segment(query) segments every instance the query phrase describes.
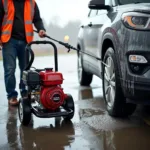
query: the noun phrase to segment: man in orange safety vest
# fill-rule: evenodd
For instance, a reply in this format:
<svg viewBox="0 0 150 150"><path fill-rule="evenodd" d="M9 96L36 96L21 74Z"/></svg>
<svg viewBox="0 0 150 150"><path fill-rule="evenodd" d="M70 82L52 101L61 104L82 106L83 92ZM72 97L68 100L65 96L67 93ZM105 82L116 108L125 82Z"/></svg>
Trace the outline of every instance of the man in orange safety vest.
<svg viewBox="0 0 150 150"><path fill-rule="evenodd" d="M36 28L38 32L40 37L43 38L46 33L40 14L38 6L35 0L0 0L0 44L2 47L2 52L4 71L5 86L7 94L7 97L9 105L18 105L18 99L17 101L18 93L16 90L16 79L15 74L16 64L16 60L18 57L19 66L21 75L20 76L20 85L19 83L20 90L22 97L26 92L25 87L21 79L22 77L22 73L24 69L25 65L25 50L26 44L32 41L34 36L33 31L33 23Z"/></svg>

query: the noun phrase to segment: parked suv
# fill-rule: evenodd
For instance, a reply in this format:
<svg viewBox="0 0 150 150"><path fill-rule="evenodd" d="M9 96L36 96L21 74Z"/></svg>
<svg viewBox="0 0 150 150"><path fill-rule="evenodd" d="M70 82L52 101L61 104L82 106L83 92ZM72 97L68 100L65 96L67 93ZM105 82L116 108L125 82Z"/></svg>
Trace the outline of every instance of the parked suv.
<svg viewBox="0 0 150 150"><path fill-rule="evenodd" d="M78 36L77 48L85 53L78 53L78 77L80 85L86 86L90 85L92 81L93 75L95 75L102 79L103 90L103 94L106 104L108 113L112 116L117 117L127 116L132 114L135 111L137 103L138 104L150 105L150 0L106 0L103 2L101 2L105 0L91 0L89 3L89 8L90 10L87 18L83 22L79 31ZM90 55L94 57L88 56Z"/></svg>

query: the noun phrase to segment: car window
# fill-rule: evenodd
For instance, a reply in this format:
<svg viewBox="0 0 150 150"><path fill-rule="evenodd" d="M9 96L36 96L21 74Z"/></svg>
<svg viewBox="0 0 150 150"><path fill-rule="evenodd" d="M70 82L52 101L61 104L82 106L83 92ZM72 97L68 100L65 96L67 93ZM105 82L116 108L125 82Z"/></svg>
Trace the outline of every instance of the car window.
<svg viewBox="0 0 150 150"><path fill-rule="evenodd" d="M97 10L93 9L95 10L91 10L89 14L89 17L93 17L97 15Z"/></svg>
<svg viewBox="0 0 150 150"><path fill-rule="evenodd" d="M109 5L112 6L112 0L105 0L105 5Z"/></svg>
<svg viewBox="0 0 150 150"><path fill-rule="evenodd" d="M98 15L106 14L107 12L107 10L98 10L97 16Z"/></svg>

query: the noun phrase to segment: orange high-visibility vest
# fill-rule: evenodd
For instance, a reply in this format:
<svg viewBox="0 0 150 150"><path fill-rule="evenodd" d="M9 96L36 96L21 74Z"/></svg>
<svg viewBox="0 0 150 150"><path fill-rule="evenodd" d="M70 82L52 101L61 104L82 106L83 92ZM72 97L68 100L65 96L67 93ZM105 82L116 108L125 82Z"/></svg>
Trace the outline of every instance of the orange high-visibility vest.
<svg viewBox="0 0 150 150"><path fill-rule="evenodd" d="M1 28L1 42L3 43L8 42L11 37L12 30L14 18L15 13L15 9L14 5L13 0L2 0L2 1L4 8L5 15L4 16ZM31 42L33 39L33 27L32 22L34 15L35 0L25 0L24 11L24 17L25 31L26 39L27 43Z"/></svg>

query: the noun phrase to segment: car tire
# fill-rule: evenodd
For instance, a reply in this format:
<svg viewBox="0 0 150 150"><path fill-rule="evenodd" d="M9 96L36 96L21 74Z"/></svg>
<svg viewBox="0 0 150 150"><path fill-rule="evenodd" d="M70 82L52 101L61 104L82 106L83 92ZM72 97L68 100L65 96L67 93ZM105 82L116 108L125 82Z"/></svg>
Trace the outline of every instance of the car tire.
<svg viewBox="0 0 150 150"><path fill-rule="evenodd" d="M113 48L108 48L104 56L103 62L109 66L103 65L102 77L103 89L103 95L106 103L106 107L108 112L110 116L117 117L126 117L130 115L135 111L136 107L136 104L126 103L126 98L125 98L121 87L121 83L119 75L118 67L116 59L115 52Z"/></svg>
<svg viewBox="0 0 150 150"><path fill-rule="evenodd" d="M77 64L78 68L78 80L80 85L83 86L89 86L91 84L93 77L93 75L89 73L84 70L83 65L82 55L79 53L78 54L78 66Z"/></svg>

